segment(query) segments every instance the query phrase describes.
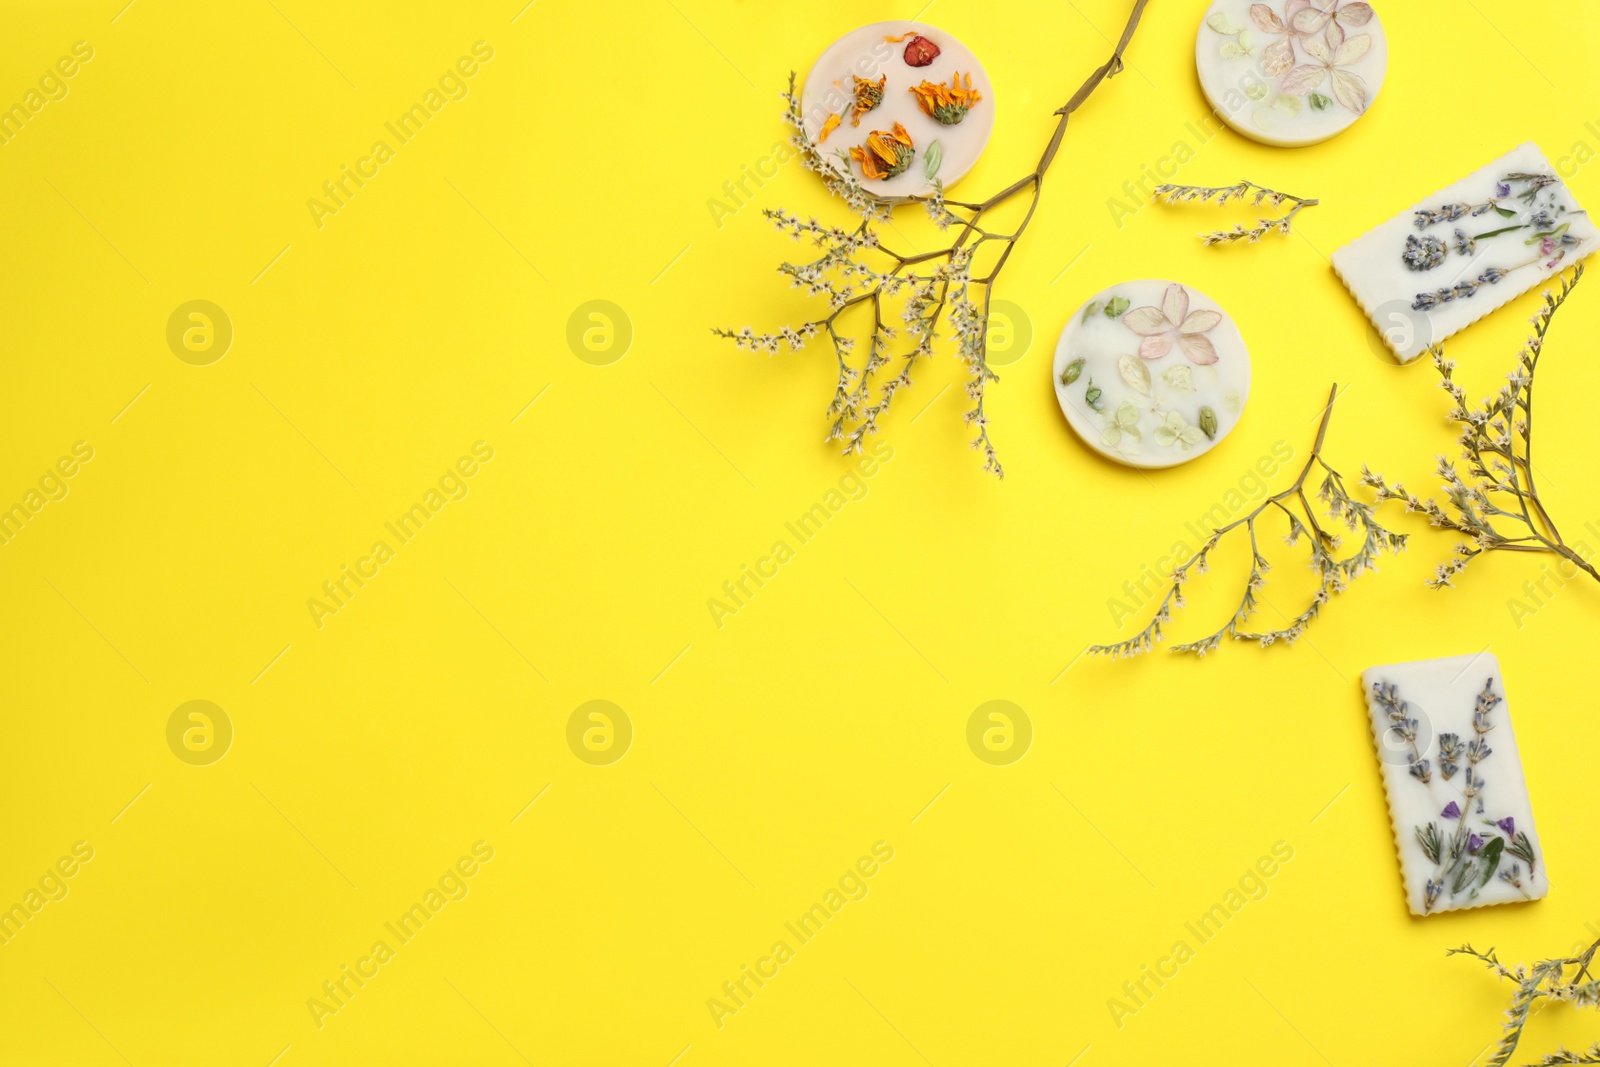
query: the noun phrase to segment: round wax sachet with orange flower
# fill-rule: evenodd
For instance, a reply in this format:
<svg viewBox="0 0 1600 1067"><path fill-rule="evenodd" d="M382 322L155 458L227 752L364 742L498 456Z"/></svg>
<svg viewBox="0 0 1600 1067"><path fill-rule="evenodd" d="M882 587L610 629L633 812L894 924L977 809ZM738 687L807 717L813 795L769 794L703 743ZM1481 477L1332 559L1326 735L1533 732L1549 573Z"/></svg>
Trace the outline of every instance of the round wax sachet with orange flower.
<svg viewBox="0 0 1600 1067"><path fill-rule="evenodd" d="M1251 367L1248 352L1236 324L1213 300L1189 286L1162 280L1138 280L1108 288L1075 311L1060 337L1052 369L1056 397L1069 424L1090 448L1117 462L1141 468L1172 467L1200 456L1222 441L1239 421L1250 391Z"/></svg>
<svg viewBox="0 0 1600 1067"><path fill-rule="evenodd" d="M884 22L865 26L841 38L823 53L807 77L801 100L804 130L833 168L851 173L872 193L890 198L932 193L936 182L948 188L971 170L988 141L993 125L992 93L987 76L970 51L956 39L934 27L914 22Z"/></svg>

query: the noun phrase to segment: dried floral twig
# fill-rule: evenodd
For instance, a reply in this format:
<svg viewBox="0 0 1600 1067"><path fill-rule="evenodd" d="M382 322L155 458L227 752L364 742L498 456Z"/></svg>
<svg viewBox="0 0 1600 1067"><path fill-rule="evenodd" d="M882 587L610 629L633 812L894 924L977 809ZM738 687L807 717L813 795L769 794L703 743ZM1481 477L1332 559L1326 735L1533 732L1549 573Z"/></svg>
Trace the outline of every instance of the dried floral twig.
<svg viewBox="0 0 1600 1067"><path fill-rule="evenodd" d="M1445 358L1441 346L1429 347L1442 379L1441 386L1456 404L1449 417L1462 426L1459 439L1466 474L1449 458L1438 456L1437 474L1444 480L1445 504L1417 497L1398 482L1391 487L1382 476L1363 466L1362 484L1374 489L1377 505L1393 499L1403 502L1406 511L1424 514L1434 527L1456 531L1471 540L1456 544L1453 558L1439 564L1429 587L1444 588L1476 557L1490 551L1552 552L1600 582L1600 572L1564 540L1539 495L1532 458L1534 375L1552 320L1584 273L1581 263L1562 278L1560 294L1544 293L1544 307L1531 321L1535 331L1518 357L1518 366L1495 396L1485 399L1475 409L1468 406L1464 390L1451 377L1456 364Z"/></svg>
<svg viewBox="0 0 1600 1067"><path fill-rule="evenodd" d="M1231 200L1243 201L1248 197L1254 207L1264 204L1271 208L1277 208L1287 201L1293 204L1287 213L1275 218L1258 217L1258 226L1248 229L1239 223L1231 230L1197 233L1206 246L1244 240L1254 244L1270 232L1290 233L1293 218L1304 208L1319 205L1318 199L1301 198L1247 181L1242 181L1235 185L1224 187L1206 187L1163 184L1155 189L1156 200L1171 203L1189 202L1225 204Z"/></svg>
<svg viewBox="0 0 1600 1067"><path fill-rule="evenodd" d="M1055 113L1059 120L1034 170L982 201L970 202L946 199L940 181L931 195L894 199L867 191L850 168L836 169L805 131L794 76L791 72L784 119L795 131L792 139L806 168L820 173L827 188L862 218L853 228L831 226L775 208L763 211L776 227L825 250L820 258L803 264L784 263L779 269L809 295L826 297L831 311L826 317L762 334L750 327L712 330L743 349L776 353L783 343L793 352L822 332L833 345L839 373L827 415L833 420L827 440L842 440L845 454L860 452L899 391L911 385L910 370L918 358L931 357L940 319L947 318L969 378L965 389L971 405L963 419L978 431L972 447L984 453L984 468L1003 478L1003 470L989 436L985 402L987 385L1001 380L987 361L987 325L994 283L1038 206L1044 176L1059 151L1070 117L1103 81L1124 70L1123 57L1149 0L1137 0L1113 53ZM896 203L920 202L942 230L956 229L948 247L905 255L882 244L877 224L888 223ZM838 320L845 311L869 304L872 320L866 360L859 365L850 359L857 340L842 333ZM896 334L889 300L904 297L899 316L909 337L899 372L872 395L873 375L890 364L889 347ZM983 224L988 213L1026 193L1026 212L1011 232L996 232ZM973 257L988 244L996 254L986 273L973 275ZM938 159L929 162L930 178Z"/></svg>
<svg viewBox="0 0 1600 1067"><path fill-rule="evenodd" d="M1600 945L1599 940L1576 956L1550 959L1512 969L1501 964L1492 948L1482 953L1469 944L1447 951L1448 955L1463 954L1479 959L1499 977L1515 983L1511 1005L1506 1010L1507 1021L1493 1055L1486 1063L1487 1067L1505 1067L1515 1052L1536 1001L1566 1002L1580 1008L1600 1008L1600 984L1590 972L1590 965ZM1561 1048L1537 1061L1536 1067L1571 1064L1600 1064L1600 1041L1587 1050L1576 1052Z"/></svg>
<svg viewBox="0 0 1600 1067"><path fill-rule="evenodd" d="M1341 475L1321 457L1337 388L1333 386L1310 455L1295 481L1283 491L1268 497L1246 515L1215 530L1198 551L1174 570L1170 587L1151 622L1132 638L1115 644L1090 646L1089 652L1118 658L1149 652L1164 636L1163 627L1171 621L1172 612L1185 606L1181 591L1191 572L1206 574L1208 556L1226 534L1243 526L1251 544L1251 569L1240 603L1222 628L1200 640L1174 646L1171 652L1203 655L1217 649L1225 638L1257 641L1264 647L1280 641L1294 643L1333 595L1344 591L1348 582L1368 570L1376 570L1376 557L1386 550L1395 554L1404 549L1407 536L1386 530L1375 521L1372 508L1348 496ZM1242 629L1259 606L1256 594L1263 588L1270 564L1259 547L1257 521L1273 507L1288 517L1287 544L1293 545L1306 536L1311 556L1308 566L1319 575L1320 584L1309 605L1283 629L1255 633ZM1361 535L1361 547L1344 559L1334 557L1342 539L1319 522L1305 489L1307 477L1318 466L1325 473L1317 495L1327 506L1327 514Z"/></svg>

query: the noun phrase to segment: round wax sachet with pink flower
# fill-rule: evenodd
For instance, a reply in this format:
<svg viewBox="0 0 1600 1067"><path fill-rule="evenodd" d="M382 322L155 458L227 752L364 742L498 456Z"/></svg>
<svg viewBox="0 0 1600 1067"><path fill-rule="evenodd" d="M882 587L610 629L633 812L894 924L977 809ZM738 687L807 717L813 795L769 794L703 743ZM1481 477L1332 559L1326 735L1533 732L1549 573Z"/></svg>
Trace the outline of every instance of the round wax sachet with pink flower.
<svg viewBox="0 0 1600 1067"><path fill-rule="evenodd" d="M1222 441L1238 422L1250 393L1251 369L1248 351L1235 323L1213 300L1189 286L1162 280L1140 280L1120 284L1098 294L1074 313L1060 336L1053 365L1055 394L1069 424L1089 447L1115 461L1139 468L1169 468L1200 456Z"/></svg>
<svg viewBox="0 0 1600 1067"><path fill-rule="evenodd" d="M1252 3L1246 0L1215 0L1198 29L1196 54L1199 82L1214 111L1233 128L1248 137L1270 145L1296 147L1318 143L1344 131L1366 112L1380 91L1386 74L1388 51L1385 33L1373 5L1361 0L1276 0Z"/></svg>

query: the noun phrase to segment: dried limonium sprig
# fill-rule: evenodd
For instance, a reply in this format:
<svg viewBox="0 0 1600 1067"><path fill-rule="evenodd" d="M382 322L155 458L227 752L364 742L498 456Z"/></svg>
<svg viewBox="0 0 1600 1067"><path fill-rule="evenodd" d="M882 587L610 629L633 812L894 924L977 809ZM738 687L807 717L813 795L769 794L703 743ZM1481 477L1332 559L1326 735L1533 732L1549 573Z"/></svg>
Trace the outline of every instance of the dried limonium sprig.
<svg viewBox="0 0 1600 1067"><path fill-rule="evenodd" d="M1291 232L1293 218L1304 208L1317 205L1320 200L1298 197L1246 181L1241 181L1235 185L1223 187L1206 187L1163 184L1155 189L1156 200L1171 203L1189 202L1225 204L1232 200L1244 201L1249 198L1253 206L1265 206L1275 209L1287 202L1293 204L1287 212L1274 218L1258 217L1258 225L1249 229L1239 223L1231 230L1204 232L1197 234L1207 246L1242 241L1255 243L1269 233L1287 234Z"/></svg>
<svg viewBox="0 0 1600 1067"><path fill-rule="evenodd" d="M1504 1011L1507 1018L1493 1055L1485 1061L1486 1067L1505 1067L1513 1056L1536 1004L1565 1002L1579 1008L1600 1008L1600 985L1590 969L1600 941L1596 941L1576 956L1547 959L1533 964L1509 968L1499 961L1493 948L1481 953L1469 944L1448 951L1447 955L1464 954L1480 960L1499 977L1515 985L1510 1006ZM1561 1047L1537 1061L1532 1067L1551 1067L1555 1065L1600 1064L1600 1041L1585 1051L1572 1051Z"/></svg>
<svg viewBox="0 0 1600 1067"><path fill-rule="evenodd" d="M936 174L942 151L936 141L922 149L921 168L935 188L927 195L891 199L869 191L855 175L848 153L839 148L844 166L837 166L805 132L794 73L790 77L784 116L804 167L820 174L826 187L861 218L849 227L829 225L775 208L762 212L778 228L821 249L820 257L803 263L783 263L779 269L798 288L828 301L828 315L771 332L717 328L712 332L749 351L775 353L785 344L793 352L821 333L831 342L839 370L827 415L831 422L827 440L842 442L845 454L861 452L866 437L877 432L897 393L913 384L909 373L918 360L932 357L942 319L953 337L955 350L967 373L965 422L977 432L971 447L983 453L985 469L1003 478L1003 470L989 436L985 400L988 384L1001 380L987 361L987 325L994 284L1038 206L1043 178L1059 151L1069 119L1103 81L1123 71L1123 57L1149 0L1137 0L1112 54L1055 113L1059 120L1034 170L979 203L948 199ZM897 203L920 202L940 229L953 234L944 248L901 254L881 241L881 232ZM924 108L942 122L954 125L980 97L963 83L937 90L930 86ZM864 357L855 357L858 338L846 334L840 316L865 304L872 313ZM1018 197L1025 197L1025 213L1011 232L997 232L985 216ZM872 134L892 157L881 170L898 173L912 164L909 154L901 167L899 149L918 150L895 133ZM874 389L876 374L892 363L891 344L904 331L898 373ZM975 274L974 255L982 249L989 267Z"/></svg>
<svg viewBox="0 0 1600 1067"><path fill-rule="evenodd" d="M1470 408L1464 389L1451 378L1456 364L1445 358L1439 345L1428 349L1442 377L1441 386L1455 402L1449 418L1460 425L1461 460L1438 457L1437 475L1443 479L1444 502L1423 499L1363 466L1362 484L1374 490L1377 504L1399 500L1407 511L1425 515L1433 527L1455 531L1468 539L1457 544L1452 558L1438 565L1429 587L1445 588L1473 559L1489 551L1543 552L1555 554L1600 582L1600 571L1564 540L1540 496L1533 459L1533 380L1552 320L1584 274L1581 263L1561 279L1560 293L1544 292L1544 306L1531 321L1535 331L1519 355L1517 367L1497 394Z"/></svg>
<svg viewBox="0 0 1600 1067"><path fill-rule="evenodd" d="M1377 570L1377 557L1386 551L1396 554L1404 549L1408 537L1385 529L1375 521L1371 507L1352 498L1346 491L1342 475L1321 458L1337 388L1336 384L1329 396L1310 455L1294 482L1282 491L1263 500L1253 511L1215 530L1199 549L1173 571L1169 588L1149 625L1132 637L1116 644L1091 646L1088 652L1117 658L1149 652L1162 640L1173 613L1184 606L1183 588L1192 575L1207 574L1209 556L1226 534L1243 527L1249 538L1252 564L1239 605L1222 628L1198 640L1173 646L1170 651L1202 656L1217 649L1225 638L1258 642L1263 648L1280 641L1292 644L1302 635L1331 597L1345 590L1349 582L1369 570ZM1260 547L1257 523L1274 508L1287 519L1286 543L1294 547L1304 537L1310 553L1308 564L1320 581L1307 607L1280 629L1252 632L1244 629L1260 605L1259 598L1270 564ZM1322 480L1317 493L1333 523L1320 522L1305 486L1312 470L1320 470ZM1359 546L1343 559L1335 555L1342 541L1333 528L1338 522L1360 537Z"/></svg>

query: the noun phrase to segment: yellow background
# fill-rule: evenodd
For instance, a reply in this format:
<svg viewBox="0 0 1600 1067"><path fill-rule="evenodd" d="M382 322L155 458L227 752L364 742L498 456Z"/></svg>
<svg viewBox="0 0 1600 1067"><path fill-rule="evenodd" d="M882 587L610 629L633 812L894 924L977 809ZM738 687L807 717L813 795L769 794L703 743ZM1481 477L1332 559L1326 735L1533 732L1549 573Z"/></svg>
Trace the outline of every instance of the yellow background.
<svg viewBox="0 0 1600 1067"><path fill-rule="evenodd" d="M9 3L0 43L0 103L18 100L80 39L95 55L1 152L0 502L9 508L80 439L96 454L0 554L4 644L0 905L19 901L77 840L95 855L0 953L0 1061L8 1064L681 1063L1158 1063L1468 1063L1496 1034L1508 989L1443 950L1469 939L1517 960L1563 952L1600 922L1592 795L1594 586L1571 582L1519 626L1508 605L1543 561L1517 555L1474 564L1454 592L1421 587L1451 542L1389 511L1413 549L1338 599L1296 648L1228 647L1208 661L1079 659L1086 644L1122 637L1106 604L1282 440L1303 460L1329 383L1343 384L1327 454L1352 480L1363 462L1422 489L1452 436L1431 368L1386 360L1325 256L1370 226L1529 138L1555 160L1600 139L1593 57L1600 14L1553 0L1379 3L1394 59L1370 115L1322 147L1275 151L1224 132L1199 146L1176 180L1218 186L1244 177L1321 200L1288 239L1206 250L1192 236L1248 213L1153 206L1116 225L1108 205L1207 114L1192 69L1199 4L1153 3L1118 76L1074 118L1037 215L998 287L1031 321L1033 343L989 399L1003 484L968 452L953 358L922 367L883 429L894 458L737 614L716 627L706 605L850 469L822 440L831 354L740 354L707 328L802 321L818 309L772 270L803 251L759 218L765 205L847 219L792 160L719 224L710 204L784 138L777 92L837 35L862 22L918 15L918 4L512 1L343 7L294 1ZM1546 901L1418 920L1407 917L1357 678L1368 665L1488 649L1500 657L1554 886ZM1233 312L1254 354L1253 399L1237 432L1198 462L1148 476L1096 461L1065 427L1047 380L1055 335L1088 294L1147 275L1187 280ZM937 1L921 16L974 48L994 81L995 139L959 193L982 197L1031 168L1060 104L1108 53L1128 4ZM1569 535L1595 545L1593 350L1600 296L1589 281L1558 320L1540 377L1540 465ZM469 887L319 1030L307 1005L480 839L496 850ZM495 459L320 630L305 606L480 439ZM305 206L480 39L495 50L467 87L320 229ZM716 1025L706 1005L879 840L895 858L737 1014ZM1295 858L1136 1015L1115 1026L1107 1005L1280 840ZM1449 344L1475 397L1507 373L1537 299L1526 295ZM992 698L1025 708L1035 736L1020 763L990 767L966 746L967 717ZM192 298L224 307L236 336L219 363L191 367L166 346L168 316ZM591 698L625 708L635 738L620 763L587 766L566 745L567 718ZM190 767L165 742L169 715L192 698L223 707L236 734L221 762ZM568 349L568 316L594 298L619 304L634 327L625 358L596 367ZM1176 627L1181 638L1215 629L1240 576L1230 556ZM1556 1009L1534 1021L1526 1057L1600 1036L1595 1020ZM1304 590L1298 559L1283 557L1267 596L1291 614ZM1571 179L1579 200L1600 202L1598 171Z"/></svg>

